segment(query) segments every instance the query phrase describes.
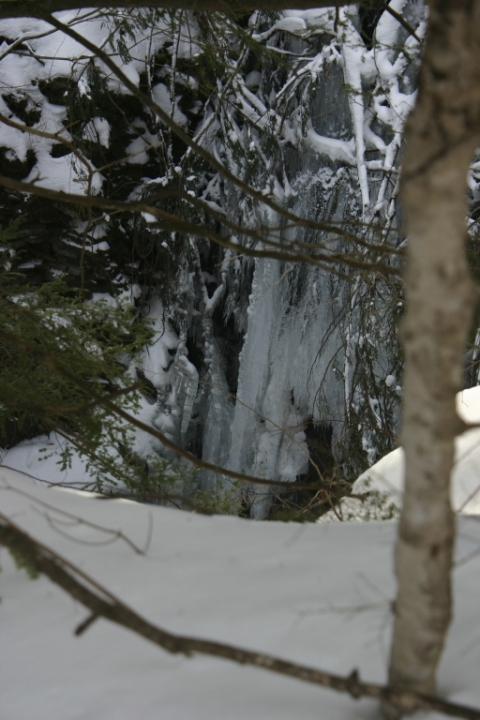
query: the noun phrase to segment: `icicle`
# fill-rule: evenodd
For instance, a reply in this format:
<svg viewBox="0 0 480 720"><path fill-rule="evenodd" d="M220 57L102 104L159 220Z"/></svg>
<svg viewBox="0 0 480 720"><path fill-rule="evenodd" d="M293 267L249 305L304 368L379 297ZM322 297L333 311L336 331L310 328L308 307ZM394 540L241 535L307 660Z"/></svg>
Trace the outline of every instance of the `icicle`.
<svg viewBox="0 0 480 720"><path fill-rule="evenodd" d="M182 416L180 430L182 444L184 444L185 437L191 420L194 403L197 393L199 376L196 367L187 359L186 336L182 332L177 349L174 366L175 378L175 382L177 397L181 399L181 404Z"/></svg>

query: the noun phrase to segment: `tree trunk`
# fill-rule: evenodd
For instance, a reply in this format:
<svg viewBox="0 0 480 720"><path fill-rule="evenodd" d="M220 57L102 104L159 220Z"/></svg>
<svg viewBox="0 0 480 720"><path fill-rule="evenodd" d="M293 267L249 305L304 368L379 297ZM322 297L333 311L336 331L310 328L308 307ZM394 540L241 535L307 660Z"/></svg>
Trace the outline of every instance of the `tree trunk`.
<svg viewBox="0 0 480 720"><path fill-rule="evenodd" d="M461 388L463 355L470 326L475 295L465 256L465 220L467 208L467 172L474 151L480 143L480 0L431 0L426 47L420 75L418 102L407 123L406 150L402 179L406 232L409 240L406 282L408 309L402 330L406 365L402 440L406 459L405 494L395 558L398 587L389 680L391 685L418 692L431 693L435 692L435 677L452 611L450 575L454 540L454 519L450 503L450 477L454 456L454 439L459 427L455 404L455 393ZM388 717L399 715L391 705L383 709Z"/></svg>

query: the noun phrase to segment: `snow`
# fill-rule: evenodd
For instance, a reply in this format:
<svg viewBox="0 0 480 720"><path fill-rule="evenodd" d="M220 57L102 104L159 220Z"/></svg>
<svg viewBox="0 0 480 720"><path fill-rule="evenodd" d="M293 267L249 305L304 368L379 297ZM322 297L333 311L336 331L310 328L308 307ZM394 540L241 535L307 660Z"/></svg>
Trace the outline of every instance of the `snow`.
<svg viewBox="0 0 480 720"><path fill-rule="evenodd" d="M332 29L335 16L330 9L314 9L310 10L286 10L281 13L282 17L267 31L263 33L254 33L253 38L258 41L264 40L271 36L274 32L281 31L287 32L299 36L308 36L312 31L325 30L326 32Z"/></svg>
<svg viewBox="0 0 480 720"><path fill-rule="evenodd" d="M252 71L248 73L245 79L245 85L249 88L258 88L261 82L261 73L257 71Z"/></svg>
<svg viewBox="0 0 480 720"><path fill-rule="evenodd" d="M105 118L95 117L85 126L83 133L84 138L92 142L97 142L101 145L107 148L109 147L111 130L109 122Z"/></svg>
<svg viewBox="0 0 480 720"><path fill-rule="evenodd" d="M30 440L24 440L14 447L3 451L1 462L3 466L8 466L22 473L31 480L35 478L45 483L64 484L80 488L88 486L95 478L86 468L86 461L79 456L68 441L55 433L49 435L39 436ZM59 457L67 447L72 452L70 469L62 470L59 464Z"/></svg>
<svg viewBox="0 0 480 720"><path fill-rule="evenodd" d="M381 50L376 54L377 63L382 62L383 59L394 54L394 49L398 41L398 34L400 27L397 19L391 13L382 13L378 22L375 32L376 43ZM392 0L389 4L393 12L401 15L408 0Z"/></svg>
<svg viewBox="0 0 480 720"><path fill-rule="evenodd" d="M163 83L159 83L152 88L152 96L155 102L167 113L172 116L175 122L179 125L183 127L187 125L187 118L178 107L177 104L173 105L168 88Z"/></svg>
<svg viewBox="0 0 480 720"><path fill-rule="evenodd" d="M131 164L145 164L149 158L147 153L144 149L147 147L147 143L143 137L137 137L130 143L126 149L128 157L127 163L128 162Z"/></svg>
<svg viewBox="0 0 480 720"><path fill-rule="evenodd" d="M334 162L342 162L351 165L355 165L355 156L352 150L355 147L353 141L348 141L321 136L311 128L308 128L306 135L309 149L322 155L326 155Z"/></svg>
<svg viewBox="0 0 480 720"><path fill-rule="evenodd" d="M83 493L33 486L19 474L4 469L0 471L1 511L29 534L61 554L150 621L169 631L231 643L345 675L357 667L362 679L385 682L394 584L392 573L392 549L396 531L395 522L313 525L256 522L230 517L208 517L123 501L102 501ZM0 621L3 651L0 657L1 720L99 720L130 720L134 717L154 720L272 720L360 720L379 716L375 704L251 668L198 655L191 659L173 656L120 627L99 619L78 639L72 631L87 617L87 611L46 579L31 580L15 568L7 551L1 548ZM480 706L478 609L480 524L476 518L460 518L454 577L455 615L439 674L439 691L452 701ZM137 554L125 540L115 539L110 531L120 532L146 554ZM422 714L423 719L438 720L440 715ZM74 522L78 518L106 529Z"/></svg>
<svg viewBox="0 0 480 720"><path fill-rule="evenodd" d="M358 520L376 518L389 513L398 514L402 501L404 478L404 453L402 448L398 448L385 456L359 477L353 486L352 492L357 495L368 492L375 494L371 503L349 498L341 501L340 512L344 519ZM456 438L456 459L452 477L451 492L452 505L456 513L480 516L480 429L473 429ZM466 423L480 423L480 387L474 387L463 391L457 395L457 412ZM330 512L321 518L322 522L335 521L339 516ZM387 376L386 383L391 379L391 386L396 382L394 376ZM380 508L376 507L381 497Z"/></svg>

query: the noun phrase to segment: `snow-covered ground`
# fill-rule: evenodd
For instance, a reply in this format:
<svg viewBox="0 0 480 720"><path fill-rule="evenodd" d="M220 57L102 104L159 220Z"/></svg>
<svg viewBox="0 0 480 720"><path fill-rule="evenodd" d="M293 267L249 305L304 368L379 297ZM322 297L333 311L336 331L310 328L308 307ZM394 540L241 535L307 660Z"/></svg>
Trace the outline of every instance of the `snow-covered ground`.
<svg viewBox="0 0 480 720"><path fill-rule="evenodd" d="M208 517L118 500L102 500L79 492L36 485L20 474L4 469L0 471L0 510L36 538L77 565L150 621L170 631L233 643L345 675L357 667L363 680L385 681L393 594L392 550L396 529L395 522L345 523L305 525L250 521L231 517ZM198 655L191 659L173 656L118 626L99 619L78 639L72 633L89 613L46 578L30 580L24 572L16 570L7 550L0 550L0 638L0 716L2 720L159 720L343 720L380 717L373 701L353 699L312 685ZM459 518L455 588L455 616L439 675L439 691L451 700L480 707L480 628L479 624L480 568L480 521L473 516ZM80 522L76 518L122 533L146 553L137 554L125 540Z"/></svg>
<svg viewBox="0 0 480 720"><path fill-rule="evenodd" d="M78 488L86 487L95 480L95 476L88 471L86 465L86 460L79 455L68 441L55 433L49 435L39 436L29 440L22 441L17 445L7 450L1 450L2 464L4 468L18 471L35 483L40 481L46 484L63 485ZM62 470L59 460L62 453L68 447L71 452L71 465L69 469Z"/></svg>

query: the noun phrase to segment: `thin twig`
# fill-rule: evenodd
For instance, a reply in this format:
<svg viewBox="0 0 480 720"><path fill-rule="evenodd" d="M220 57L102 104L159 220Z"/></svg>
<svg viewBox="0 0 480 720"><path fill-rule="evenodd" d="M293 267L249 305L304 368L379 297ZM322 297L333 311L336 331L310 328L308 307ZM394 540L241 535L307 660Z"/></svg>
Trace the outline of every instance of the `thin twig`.
<svg viewBox="0 0 480 720"><path fill-rule="evenodd" d="M144 550L139 547L127 536L120 530L111 529L86 520L39 499L29 493L14 487L10 483L6 482L2 487L0 484L0 490L6 490L11 491L28 499L42 506L48 510L52 511L70 519L78 525L83 525L112 536L108 542L114 542L117 540L122 540L129 545L136 554L145 555L150 542L151 532L150 523L151 525L151 514L149 517L149 528L147 534L147 541ZM46 513L47 520L53 525L52 519Z"/></svg>

